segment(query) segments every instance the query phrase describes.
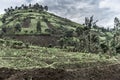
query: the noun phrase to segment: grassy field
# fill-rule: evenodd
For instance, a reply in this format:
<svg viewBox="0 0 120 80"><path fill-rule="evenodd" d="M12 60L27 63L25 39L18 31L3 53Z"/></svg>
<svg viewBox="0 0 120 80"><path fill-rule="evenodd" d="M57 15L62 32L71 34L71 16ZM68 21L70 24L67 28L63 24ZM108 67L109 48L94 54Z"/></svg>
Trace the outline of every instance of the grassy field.
<svg viewBox="0 0 120 80"><path fill-rule="evenodd" d="M4 67L13 68L21 69L38 68L46 68L50 67L50 68L71 69L84 68L97 66L101 66L111 64L115 64L119 62L119 58L118 56L114 56L110 57L109 55L99 54L82 53L74 52L69 52L62 50L54 48L47 48L35 46L31 46L30 48L16 49L15 49L8 47L0 47L0 67Z"/></svg>

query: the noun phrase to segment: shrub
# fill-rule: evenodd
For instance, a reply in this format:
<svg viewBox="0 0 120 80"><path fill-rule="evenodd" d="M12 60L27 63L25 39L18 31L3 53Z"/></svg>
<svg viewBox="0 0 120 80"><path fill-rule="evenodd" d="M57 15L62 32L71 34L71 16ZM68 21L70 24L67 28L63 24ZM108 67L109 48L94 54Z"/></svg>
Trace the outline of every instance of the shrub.
<svg viewBox="0 0 120 80"><path fill-rule="evenodd" d="M6 42L2 39L0 39L0 44L4 44Z"/></svg>
<svg viewBox="0 0 120 80"><path fill-rule="evenodd" d="M50 44L49 43L48 48L52 48L53 46L54 45Z"/></svg>
<svg viewBox="0 0 120 80"><path fill-rule="evenodd" d="M29 43L25 43L25 47L28 48L29 48Z"/></svg>
<svg viewBox="0 0 120 80"><path fill-rule="evenodd" d="M28 32L27 30L24 31L26 35Z"/></svg>

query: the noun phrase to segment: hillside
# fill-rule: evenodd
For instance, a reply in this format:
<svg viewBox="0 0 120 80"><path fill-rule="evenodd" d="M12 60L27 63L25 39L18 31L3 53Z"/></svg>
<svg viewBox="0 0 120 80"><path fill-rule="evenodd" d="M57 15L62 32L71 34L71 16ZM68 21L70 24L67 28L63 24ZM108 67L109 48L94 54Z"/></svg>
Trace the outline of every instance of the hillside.
<svg viewBox="0 0 120 80"><path fill-rule="evenodd" d="M109 46L113 46L113 36L112 31L106 29L98 26L96 25L97 21L97 19L95 22L92 15L90 18L85 17L85 23L82 25L71 21L65 18L63 18L48 12L48 7L46 6L39 5L37 2L36 4L27 6L25 5L21 5L21 7L17 7L17 5L15 8L11 7L7 9L5 9L5 14L3 15L1 15L1 20L0 24L1 26L0 37L2 38L6 38L6 37L14 39L24 41L22 42L29 43L35 45L37 45L43 47L54 47L65 48L71 51L87 52L96 53L103 52L101 53L105 53L111 49L112 51L112 48L109 48ZM108 38L111 39L110 42L109 42L108 43ZM110 43L110 44L108 47L108 45ZM120 50L116 51L119 52L119 51ZM112 53L114 53L113 50Z"/></svg>
<svg viewBox="0 0 120 80"><path fill-rule="evenodd" d="M76 27L81 26L83 26L79 24L71 21L65 18L60 17L46 11L42 11L38 12L37 10L33 9L28 9L26 10L22 9L20 10L16 10L12 11L12 13L8 15L6 12L1 18L5 19L5 21L3 25L1 21L0 24L0 26L4 28L5 27L10 30L6 31L10 34L13 34L11 33L15 32L15 34L37 34L36 28L38 20L39 22L40 20L41 29L41 33L43 34L51 32L49 31L54 31L51 33L55 34L58 33L56 34L60 34L62 33L66 31L64 30L71 30L71 29L75 30ZM22 28L20 32L16 32L13 30L17 24L21 24L20 25Z"/></svg>
<svg viewBox="0 0 120 80"><path fill-rule="evenodd" d="M23 4L20 7L16 6L15 8L11 7L4 10L6 14L0 15L0 71L0 80L120 80L120 42L120 35L119 31L120 21L118 18L115 18L115 28L113 29L107 29L103 27L99 27L96 23L99 21L94 19L94 16L89 17L85 17L85 23L81 25L81 24L76 23L69 20L53 14L48 11L48 6L43 6L37 3L33 5L30 4L27 6Z"/></svg>
<svg viewBox="0 0 120 80"><path fill-rule="evenodd" d="M30 80L56 80L54 79L61 80L102 80L119 80L120 73L119 70L120 70L119 57L120 55L112 56L105 54L93 54L89 53L73 52L68 52L60 49L54 48L49 48L34 46L29 46L29 48L25 47L21 49L17 49L12 47L10 47L4 43L0 43L0 50L1 48L0 55L0 62L1 60L0 67L0 80L23 80L21 79ZM4 42L15 43L18 41L9 40L8 42L8 40Z"/></svg>

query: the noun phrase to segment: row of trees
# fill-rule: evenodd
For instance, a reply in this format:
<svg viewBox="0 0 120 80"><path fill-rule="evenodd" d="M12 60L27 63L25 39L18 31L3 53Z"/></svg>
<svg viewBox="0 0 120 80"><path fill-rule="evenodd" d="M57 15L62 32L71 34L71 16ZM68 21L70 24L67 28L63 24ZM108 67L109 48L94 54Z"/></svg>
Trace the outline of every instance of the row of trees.
<svg viewBox="0 0 120 80"><path fill-rule="evenodd" d="M83 28L81 27L77 27L75 31L74 30L66 31L64 36L59 40L59 44L61 47L62 48L66 48L70 46L74 48L71 49L70 47L70 50L84 52L97 53L101 52L102 53L109 53L113 54L120 53L120 42L119 44L120 40L120 20L116 17L114 20L114 28L112 29L106 28L108 29L104 28L101 28L96 25L96 24L98 21L97 19L95 22L92 15L90 18L86 17L85 19L85 23ZM77 35L78 36L74 36L75 32ZM102 38L100 37L105 38L104 40L100 39Z"/></svg>
<svg viewBox="0 0 120 80"><path fill-rule="evenodd" d="M48 11L48 6L43 6L38 3L37 3L33 5L32 4L26 5L22 4L19 8L17 5L14 9L12 6L9 8L3 10L8 14L9 14L14 11L17 10L25 10L32 9L42 11L46 10L44 11Z"/></svg>

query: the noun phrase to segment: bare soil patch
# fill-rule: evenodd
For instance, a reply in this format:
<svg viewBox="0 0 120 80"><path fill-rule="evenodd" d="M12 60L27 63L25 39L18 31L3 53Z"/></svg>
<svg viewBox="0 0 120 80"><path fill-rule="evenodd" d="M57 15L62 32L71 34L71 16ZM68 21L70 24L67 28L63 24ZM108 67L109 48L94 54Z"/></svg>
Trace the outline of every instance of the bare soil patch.
<svg viewBox="0 0 120 80"><path fill-rule="evenodd" d="M114 65L113 65L101 67L87 68L83 68L75 70L71 70L55 69L48 68L38 69L33 69L19 70L4 68L0 68L0 80L120 80L120 65L118 64Z"/></svg>

